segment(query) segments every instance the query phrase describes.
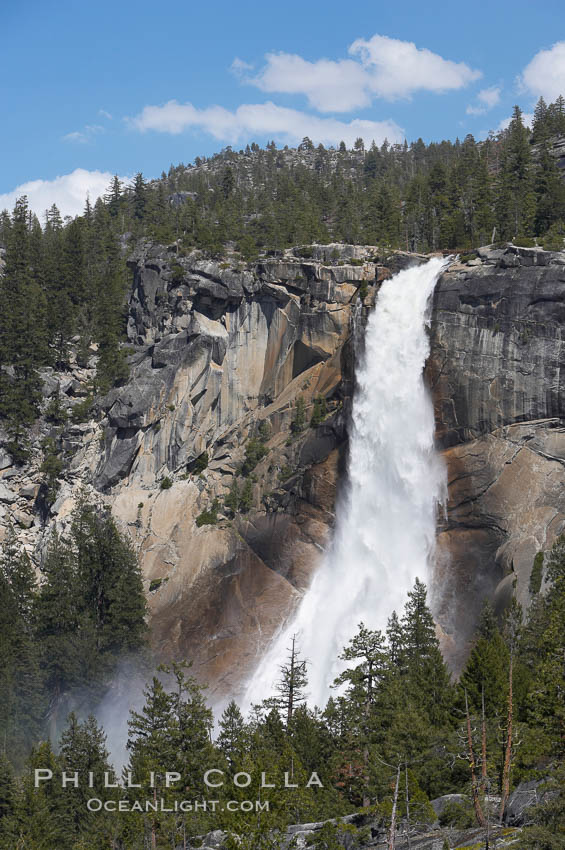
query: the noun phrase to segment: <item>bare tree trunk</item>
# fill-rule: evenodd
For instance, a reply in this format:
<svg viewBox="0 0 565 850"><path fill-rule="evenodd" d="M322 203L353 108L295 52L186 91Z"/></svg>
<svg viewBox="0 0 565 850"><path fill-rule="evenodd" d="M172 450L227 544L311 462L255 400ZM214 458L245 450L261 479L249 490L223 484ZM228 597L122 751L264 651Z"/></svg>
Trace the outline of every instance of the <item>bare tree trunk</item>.
<svg viewBox="0 0 565 850"><path fill-rule="evenodd" d="M399 788L401 765L399 762L397 773L393 802L389 835L388 850L395 850L396 815Z"/></svg>
<svg viewBox="0 0 565 850"><path fill-rule="evenodd" d="M487 757L487 744L486 721L485 713L484 690L484 683L482 689L482 753L481 776L481 784L483 795L488 792ZM486 817L487 821L486 832L486 839L485 850L489 850L490 844L490 807L488 799L486 802Z"/></svg>
<svg viewBox="0 0 565 850"><path fill-rule="evenodd" d="M483 791L487 784L487 744L486 721L485 714L484 691L484 684L482 690L482 753L481 776L483 787Z"/></svg>
<svg viewBox="0 0 565 850"><path fill-rule="evenodd" d="M156 821L155 817L152 818L151 837L151 846L152 850L156 850ZM153 792L153 798L155 805L157 800L157 796L156 787L154 787Z"/></svg>
<svg viewBox="0 0 565 850"><path fill-rule="evenodd" d="M411 846L410 831L410 820L409 797L408 767L407 762L405 762L405 791L406 813L406 821L407 825L406 832L408 847L409 849Z"/></svg>
<svg viewBox="0 0 565 850"><path fill-rule="evenodd" d="M467 723L468 754L471 776L471 785L473 804L478 824L482 827L486 827L486 822L479 798L478 790L475 772L475 763L473 747L471 723L468 705L467 691L465 690L466 719Z"/></svg>
<svg viewBox="0 0 565 850"><path fill-rule="evenodd" d="M502 780L501 799L499 817L501 823L504 815L509 795L512 746L513 724L513 653L512 649L510 654L509 675L508 709L507 732L504 762Z"/></svg>

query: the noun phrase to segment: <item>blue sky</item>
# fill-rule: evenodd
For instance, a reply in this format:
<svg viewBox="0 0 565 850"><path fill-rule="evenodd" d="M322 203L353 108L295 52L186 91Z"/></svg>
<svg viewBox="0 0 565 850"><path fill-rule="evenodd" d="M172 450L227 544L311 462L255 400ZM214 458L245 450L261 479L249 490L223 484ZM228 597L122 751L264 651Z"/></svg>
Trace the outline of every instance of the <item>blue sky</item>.
<svg viewBox="0 0 565 850"><path fill-rule="evenodd" d="M2 12L3 43L1 52L2 154L0 161L0 208L10 205L23 187L38 213L55 201L70 215L81 210L87 190L93 197L101 192L113 172L127 178L139 171L152 178L173 163L193 161L196 155L209 155L230 143L236 150L252 141L295 144L304 134L327 145L362 135L367 141L456 138L471 132L478 138L499 127L517 101L528 114L540 94L552 99L565 88L565 16L558 0L477 0L469 3L361 0L354 3L287 0L283 3L128 0L31 0L6 5Z"/></svg>

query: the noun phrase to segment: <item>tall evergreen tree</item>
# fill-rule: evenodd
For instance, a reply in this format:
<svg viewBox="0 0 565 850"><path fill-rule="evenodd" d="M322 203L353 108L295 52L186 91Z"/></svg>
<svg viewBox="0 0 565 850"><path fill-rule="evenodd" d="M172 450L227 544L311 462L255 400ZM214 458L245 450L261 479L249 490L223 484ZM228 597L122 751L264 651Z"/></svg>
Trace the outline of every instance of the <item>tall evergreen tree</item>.
<svg viewBox="0 0 565 850"><path fill-rule="evenodd" d="M27 198L24 196L16 201L6 249L5 264L0 280L0 418L4 419L10 439L8 447L17 461L23 461L27 456L27 430L36 418L41 398L41 383L37 368L46 361L47 353L47 343L45 323L45 299L36 279L31 264Z"/></svg>
<svg viewBox="0 0 565 850"><path fill-rule="evenodd" d="M501 168L496 200L498 224L501 237L508 239L532 235L535 217L535 197L533 185L533 171L528 129L524 125L521 109L516 106L503 143Z"/></svg>

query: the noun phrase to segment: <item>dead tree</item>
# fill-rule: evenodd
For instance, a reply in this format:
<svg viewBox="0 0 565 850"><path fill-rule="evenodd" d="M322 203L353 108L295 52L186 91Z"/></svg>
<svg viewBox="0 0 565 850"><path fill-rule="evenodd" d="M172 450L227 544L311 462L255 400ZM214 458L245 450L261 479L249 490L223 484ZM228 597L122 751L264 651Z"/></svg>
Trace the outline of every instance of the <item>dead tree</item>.
<svg viewBox="0 0 565 850"><path fill-rule="evenodd" d="M511 647L510 655L509 670L508 710L505 751L502 778L501 797L499 818L502 823L509 795L510 785L510 775L512 751L513 719L513 647Z"/></svg>
<svg viewBox="0 0 565 850"><path fill-rule="evenodd" d="M513 599L509 612L506 627L510 652L509 665L508 696L508 705L505 749L502 776L499 819L502 824L510 791L510 779L513 739L513 668L514 656L520 632L522 619L522 610L518 603Z"/></svg>
<svg viewBox="0 0 565 850"><path fill-rule="evenodd" d="M280 667L281 677L277 685L277 689L280 695L279 703L286 717L287 730L289 728L295 709L305 701L305 689L307 685L306 661L300 658L296 643L296 635L293 635L289 649L288 662Z"/></svg>
<svg viewBox="0 0 565 850"><path fill-rule="evenodd" d="M391 817L391 821L389 833L388 850L395 850L396 821L396 817L398 798L401 767L401 763L399 762L397 770Z"/></svg>
<svg viewBox="0 0 565 850"><path fill-rule="evenodd" d="M467 691L465 689L465 703L467 734L467 748L471 777L471 790L474 809L478 824L482 827L486 827L486 820L482 809L478 791L478 787L475 770L475 762L471 723L469 711Z"/></svg>

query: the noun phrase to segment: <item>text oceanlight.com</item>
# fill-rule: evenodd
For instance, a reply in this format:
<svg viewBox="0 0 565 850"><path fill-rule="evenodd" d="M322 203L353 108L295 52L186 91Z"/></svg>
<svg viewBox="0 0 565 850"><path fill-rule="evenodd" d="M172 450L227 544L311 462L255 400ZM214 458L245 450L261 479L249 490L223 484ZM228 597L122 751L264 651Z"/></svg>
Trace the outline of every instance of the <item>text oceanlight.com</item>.
<svg viewBox="0 0 565 850"><path fill-rule="evenodd" d="M99 812L103 810L107 812L158 812L165 813L214 812L226 810L232 812L258 812L269 811L270 802L265 800L245 801L231 800L224 803L217 800L196 800L166 801L162 798L158 800L102 800L98 798L92 798L87 801L86 806L90 812Z"/></svg>

